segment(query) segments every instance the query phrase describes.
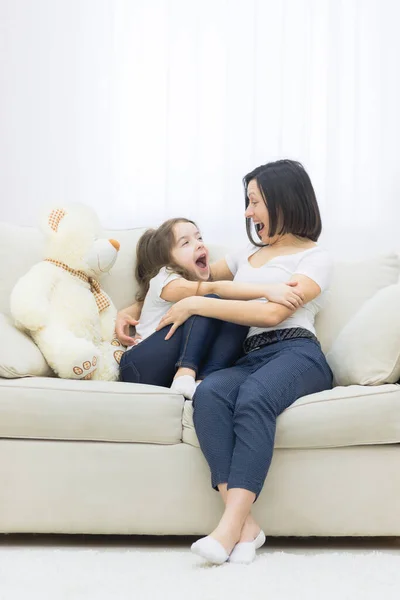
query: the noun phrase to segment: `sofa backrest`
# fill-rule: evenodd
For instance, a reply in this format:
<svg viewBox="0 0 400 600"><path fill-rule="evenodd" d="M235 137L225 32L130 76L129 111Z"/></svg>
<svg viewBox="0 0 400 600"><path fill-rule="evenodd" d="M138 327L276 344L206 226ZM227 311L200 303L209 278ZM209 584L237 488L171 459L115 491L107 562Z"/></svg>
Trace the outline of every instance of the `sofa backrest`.
<svg viewBox="0 0 400 600"><path fill-rule="evenodd" d="M337 262L331 287L326 304L317 316L316 325L317 333L325 352L328 351L333 341L344 326L358 310L364 302L373 296L379 289L398 282L400 271L400 261L395 253L357 262ZM23 275L37 262L43 259L43 241L41 233L34 228L16 226L0 222L0 313L10 314L9 301L11 290L19 278ZM120 309L133 303L137 289L134 273L137 240L144 231L143 227L125 230L111 230L106 232L107 237L119 240L121 247L117 261L109 275L105 275L102 281L102 286L112 299L117 308ZM217 245L209 245L211 260L216 260L224 256L227 249Z"/></svg>

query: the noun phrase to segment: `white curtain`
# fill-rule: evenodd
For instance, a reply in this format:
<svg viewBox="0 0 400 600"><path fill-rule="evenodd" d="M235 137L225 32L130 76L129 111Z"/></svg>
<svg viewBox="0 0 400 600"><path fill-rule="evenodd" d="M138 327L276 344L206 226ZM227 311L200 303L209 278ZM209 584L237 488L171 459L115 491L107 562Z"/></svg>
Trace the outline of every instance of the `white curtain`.
<svg viewBox="0 0 400 600"><path fill-rule="evenodd" d="M3 0L1 5L7 63L0 66L4 94L2 98L0 151L4 172L1 185L2 219L33 223L39 202L80 200L94 205L105 224L116 227L154 225L169 217L182 215L197 219L206 239L234 245L245 242L243 213L244 203L241 179L253 167L284 156L300 160L308 170L319 198L324 224L323 242L342 253L373 253L393 248L399 250L400 182L397 153L400 134L399 35L400 6L397 0L62 0Z"/></svg>

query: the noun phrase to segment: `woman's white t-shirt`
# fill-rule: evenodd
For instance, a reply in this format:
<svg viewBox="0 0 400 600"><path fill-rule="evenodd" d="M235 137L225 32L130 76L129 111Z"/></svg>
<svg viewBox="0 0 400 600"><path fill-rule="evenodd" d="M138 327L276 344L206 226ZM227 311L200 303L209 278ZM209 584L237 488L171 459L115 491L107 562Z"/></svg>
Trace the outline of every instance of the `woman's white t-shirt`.
<svg viewBox="0 0 400 600"><path fill-rule="evenodd" d="M181 278L181 276L164 267L163 267L155 277L150 280L149 290L146 295L142 309L139 323L136 327L136 333L141 336L143 340L155 332L158 325L161 319L167 312L174 303L162 299L161 296L163 289L167 284L176 279Z"/></svg>
<svg viewBox="0 0 400 600"><path fill-rule="evenodd" d="M294 274L302 274L316 282L321 289L321 293L318 297L299 308L290 316L276 326L267 328L251 327L248 333L248 337L267 331L297 327L305 328L315 334L314 321L316 315L324 303L331 278L332 268L332 260L330 254L324 249L318 246L313 247L295 254L278 256L273 258L260 267L253 267L248 260L251 255L258 251L259 247L250 244L244 249L240 250L225 257L228 266L236 282L258 284L287 283ZM256 301L268 302L264 298Z"/></svg>

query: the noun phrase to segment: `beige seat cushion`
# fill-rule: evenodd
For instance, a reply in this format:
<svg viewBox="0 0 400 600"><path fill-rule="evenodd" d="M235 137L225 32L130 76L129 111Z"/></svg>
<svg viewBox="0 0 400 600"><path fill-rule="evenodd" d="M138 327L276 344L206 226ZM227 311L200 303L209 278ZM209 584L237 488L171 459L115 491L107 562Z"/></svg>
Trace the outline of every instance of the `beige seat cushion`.
<svg viewBox="0 0 400 600"><path fill-rule="evenodd" d="M275 443L275 447L280 449L325 448L365 445L400 443L400 385L388 384L383 386L369 387L355 386L341 387L300 398L278 417ZM199 446L194 428L192 416L193 411L191 402L185 402L183 425L183 441L194 446Z"/></svg>
<svg viewBox="0 0 400 600"><path fill-rule="evenodd" d="M400 283L382 289L363 305L354 317L347 323L334 342L330 351L326 356L334 375L336 385L380 385L386 383L396 383L400 378Z"/></svg>
<svg viewBox="0 0 400 600"><path fill-rule="evenodd" d="M182 442L182 415L184 399L181 395L172 393L170 389L146 385L112 382L66 380L55 378L32 378L28 379L8 380L0 379L0 438L10 438L131 442L155 444L174 444Z"/></svg>
<svg viewBox="0 0 400 600"><path fill-rule="evenodd" d="M30 337L16 328L8 317L0 313L0 377L7 378L13 378L39 376L50 376L54 375L39 349Z"/></svg>

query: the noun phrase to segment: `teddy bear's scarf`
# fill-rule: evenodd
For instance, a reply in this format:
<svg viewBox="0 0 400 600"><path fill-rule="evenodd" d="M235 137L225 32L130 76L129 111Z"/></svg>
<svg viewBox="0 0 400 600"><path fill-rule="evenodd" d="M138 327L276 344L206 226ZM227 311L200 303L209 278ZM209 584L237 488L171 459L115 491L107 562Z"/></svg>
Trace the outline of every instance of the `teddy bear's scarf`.
<svg viewBox="0 0 400 600"><path fill-rule="evenodd" d="M63 269L87 283L89 283L91 292L93 293L99 312L104 310L111 305L107 297L102 291L98 281L94 278L90 277L83 272L78 270L74 270L63 263L59 261L52 259L44 259L49 262L50 262Z"/></svg>

